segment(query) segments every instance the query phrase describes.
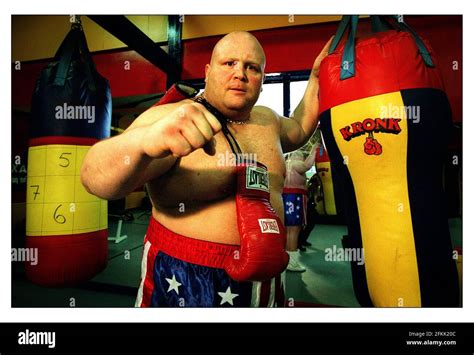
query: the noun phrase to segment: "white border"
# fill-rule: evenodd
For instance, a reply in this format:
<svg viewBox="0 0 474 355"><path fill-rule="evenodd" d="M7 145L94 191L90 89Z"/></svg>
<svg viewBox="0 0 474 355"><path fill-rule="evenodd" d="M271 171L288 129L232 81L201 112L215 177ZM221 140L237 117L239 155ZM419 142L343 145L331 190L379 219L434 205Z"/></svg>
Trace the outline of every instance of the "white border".
<svg viewBox="0 0 474 355"><path fill-rule="evenodd" d="M241 0L233 3L208 0L155 1L135 0L131 2L115 2L112 7L109 1L83 0L73 3L60 0L48 1L27 1L2 2L0 14L0 32L2 36L0 57L2 73L1 78L2 94L7 104L2 105L3 126L0 140L5 154L0 154L0 165L2 169L0 189L0 196L3 196L0 225L5 227L7 231L0 239L0 283L5 286L0 294L0 321L17 322L161 322L244 322L248 321L269 322L427 322L465 322L473 320L472 255L473 228L469 210L464 210L463 226L464 298L464 309L357 309L351 308L329 309L325 308L303 309L156 309L149 310L135 309L82 309L55 309L49 308L11 309L11 265L10 261L11 213L10 167L11 139L11 39L11 14L67 14L72 13L111 14L341 14L341 10L347 13L464 14L463 27L464 39L469 39L472 34L473 15L468 9L468 1L456 3L449 1L435 6L433 1L425 2L400 0L390 6L383 2L375 0L360 2L346 0L330 1L300 1L296 0L276 2ZM471 174L472 140L467 134L464 143L464 191L464 206L468 206L472 196ZM467 65L474 59L468 40L463 40L464 59L461 65L463 69L465 103L472 92L471 88L473 79L471 66ZM464 132L471 132L473 115L470 105L463 106Z"/></svg>

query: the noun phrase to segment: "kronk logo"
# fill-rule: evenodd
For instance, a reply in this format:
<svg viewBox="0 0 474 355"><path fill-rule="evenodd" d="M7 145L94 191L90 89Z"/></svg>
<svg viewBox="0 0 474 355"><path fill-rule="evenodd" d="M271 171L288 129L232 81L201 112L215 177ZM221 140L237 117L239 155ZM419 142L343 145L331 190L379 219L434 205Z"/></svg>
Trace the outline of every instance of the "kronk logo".
<svg viewBox="0 0 474 355"><path fill-rule="evenodd" d="M386 133L397 134L401 132L401 129L399 123L402 119L390 118L368 118L360 122L356 122L339 130L342 136L346 141L350 141L351 139L367 133L368 135L364 144L364 152L368 155L382 155L382 145L374 138L374 133Z"/></svg>

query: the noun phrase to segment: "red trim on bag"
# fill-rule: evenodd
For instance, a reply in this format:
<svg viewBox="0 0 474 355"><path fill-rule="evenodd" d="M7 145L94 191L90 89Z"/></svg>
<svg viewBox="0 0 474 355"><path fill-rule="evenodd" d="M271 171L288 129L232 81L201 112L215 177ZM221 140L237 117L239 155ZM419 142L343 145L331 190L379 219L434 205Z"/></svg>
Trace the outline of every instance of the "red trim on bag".
<svg viewBox="0 0 474 355"><path fill-rule="evenodd" d="M56 286L73 285L88 280L104 269L107 263L108 251L108 229L86 233L67 235L43 236L26 236L26 248L37 248L38 252L37 264L33 265L29 262L25 262L25 268L28 279L37 284L48 286Z"/></svg>
<svg viewBox="0 0 474 355"><path fill-rule="evenodd" d="M63 136L46 136L44 137L33 138L29 139L28 146L31 147L45 145L61 144L70 145L91 146L100 140L96 138L83 137Z"/></svg>
<svg viewBox="0 0 474 355"><path fill-rule="evenodd" d="M315 162L316 164L321 163L330 162L329 156L328 155L326 149L323 148L322 152L322 156L320 153L321 153L321 148L318 148L317 151L317 153L315 157Z"/></svg>
<svg viewBox="0 0 474 355"><path fill-rule="evenodd" d="M433 60L434 68L427 67L423 61L412 35L406 32L391 31L376 33L369 38L356 40L355 57L355 75L351 78L340 81L340 75L343 45L339 45L337 49L323 60L320 67L320 113L339 105L356 100L382 94L415 88L435 88L443 90L443 83L440 75L439 64L429 43L424 38L423 40Z"/></svg>

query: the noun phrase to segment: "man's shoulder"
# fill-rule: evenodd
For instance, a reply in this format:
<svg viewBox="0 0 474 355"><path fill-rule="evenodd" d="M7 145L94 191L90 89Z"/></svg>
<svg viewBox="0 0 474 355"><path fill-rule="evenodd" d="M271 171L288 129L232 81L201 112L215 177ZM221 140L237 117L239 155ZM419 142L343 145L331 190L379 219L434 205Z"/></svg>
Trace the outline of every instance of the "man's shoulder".
<svg viewBox="0 0 474 355"><path fill-rule="evenodd" d="M252 112L254 112L270 114L272 113L275 114L275 111L274 111L270 108L266 106L259 105L255 105L252 110Z"/></svg>
<svg viewBox="0 0 474 355"><path fill-rule="evenodd" d="M135 126L146 125L151 124L159 120L178 108L182 105L186 103L190 103L191 101L187 99L174 103L170 103L162 105L153 106L145 111L134 121L133 125Z"/></svg>
<svg viewBox="0 0 474 355"><path fill-rule="evenodd" d="M280 117L275 111L268 107L259 105L258 106L254 106L252 110L252 114L262 119L275 121L275 122L279 121Z"/></svg>
<svg viewBox="0 0 474 355"><path fill-rule="evenodd" d="M161 105L156 105L151 107L142 114L150 114L155 115L153 114L164 112L168 112L172 111L176 109L182 105L187 103L191 103L193 102L189 99L185 99L180 101Z"/></svg>

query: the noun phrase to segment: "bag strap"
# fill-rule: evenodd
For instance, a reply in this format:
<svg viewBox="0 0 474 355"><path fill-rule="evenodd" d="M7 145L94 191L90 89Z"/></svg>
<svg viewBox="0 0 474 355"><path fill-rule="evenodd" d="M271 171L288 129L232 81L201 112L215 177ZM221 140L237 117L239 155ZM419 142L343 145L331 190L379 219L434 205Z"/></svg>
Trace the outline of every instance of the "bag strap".
<svg viewBox="0 0 474 355"><path fill-rule="evenodd" d="M88 80L88 86L90 90L95 91L97 90L96 86L93 73L96 73L97 71L90 52L87 45L87 41L84 33L81 28L79 40L79 44L81 51L82 55L84 56L85 62L86 75Z"/></svg>
<svg viewBox="0 0 474 355"><path fill-rule="evenodd" d="M389 31L387 30L393 29L393 27L383 16L373 15L371 16L370 17L371 25L371 29L373 33L380 32Z"/></svg>
<svg viewBox="0 0 474 355"><path fill-rule="evenodd" d="M395 15L391 17L394 18L396 23L400 28L402 30L410 33L414 39L425 64L429 67L434 67L434 63L433 62L430 54L426 46L422 40L413 29L404 22L403 19L396 15Z"/></svg>
<svg viewBox="0 0 474 355"><path fill-rule="evenodd" d="M328 54L332 54L337 47L348 26L349 22L351 16L347 15L343 15L338 27L334 38L331 44L329 49Z"/></svg>
<svg viewBox="0 0 474 355"><path fill-rule="evenodd" d="M64 86L71 62L76 55L80 57L82 55L84 59L86 73L88 85L88 88L93 91L96 91L96 87L93 74L96 72L96 68L87 45L87 42L81 25L74 24L56 53L55 57L59 62L58 68L54 80L54 85L60 86Z"/></svg>
<svg viewBox="0 0 474 355"><path fill-rule="evenodd" d="M69 68L71 62L74 55L77 50L77 43L79 34L77 29L73 29L69 31L66 37L61 44L57 52L56 53L55 57L59 62L57 70L54 79L54 85L60 86L64 86Z"/></svg>
<svg viewBox="0 0 474 355"><path fill-rule="evenodd" d="M341 63L340 80L344 80L353 77L355 74L355 39L357 28L359 15L344 15L340 22L334 38L329 49L329 54L334 52L341 40L345 32L348 31L348 37L344 47ZM370 15L372 32L383 32L393 28L410 33L415 41L419 52L426 66L430 67L434 67L434 65L430 54L425 44L412 28L410 28L399 16L395 15L389 16L394 19L397 25L395 28L383 15Z"/></svg>
<svg viewBox="0 0 474 355"><path fill-rule="evenodd" d="M344 47L341 65L340 79L343 80L353 77L355 74L355 39L359 17L357 16L351 16L348 37L348 39Z"/></svg>
<svg viewBox="0 0 474 355"><path fill-rule="evenodd" d="M329 50L329 54L333 53L337 47L341 40L345 32L348 31L348 38L344 48L341 64L340 79L343 80L351 77L355 75L355 65L354 61L355 51L355 37L357 29L359 15L344 15L342 18L337 30L334 38L330 46Z"/></svg>

